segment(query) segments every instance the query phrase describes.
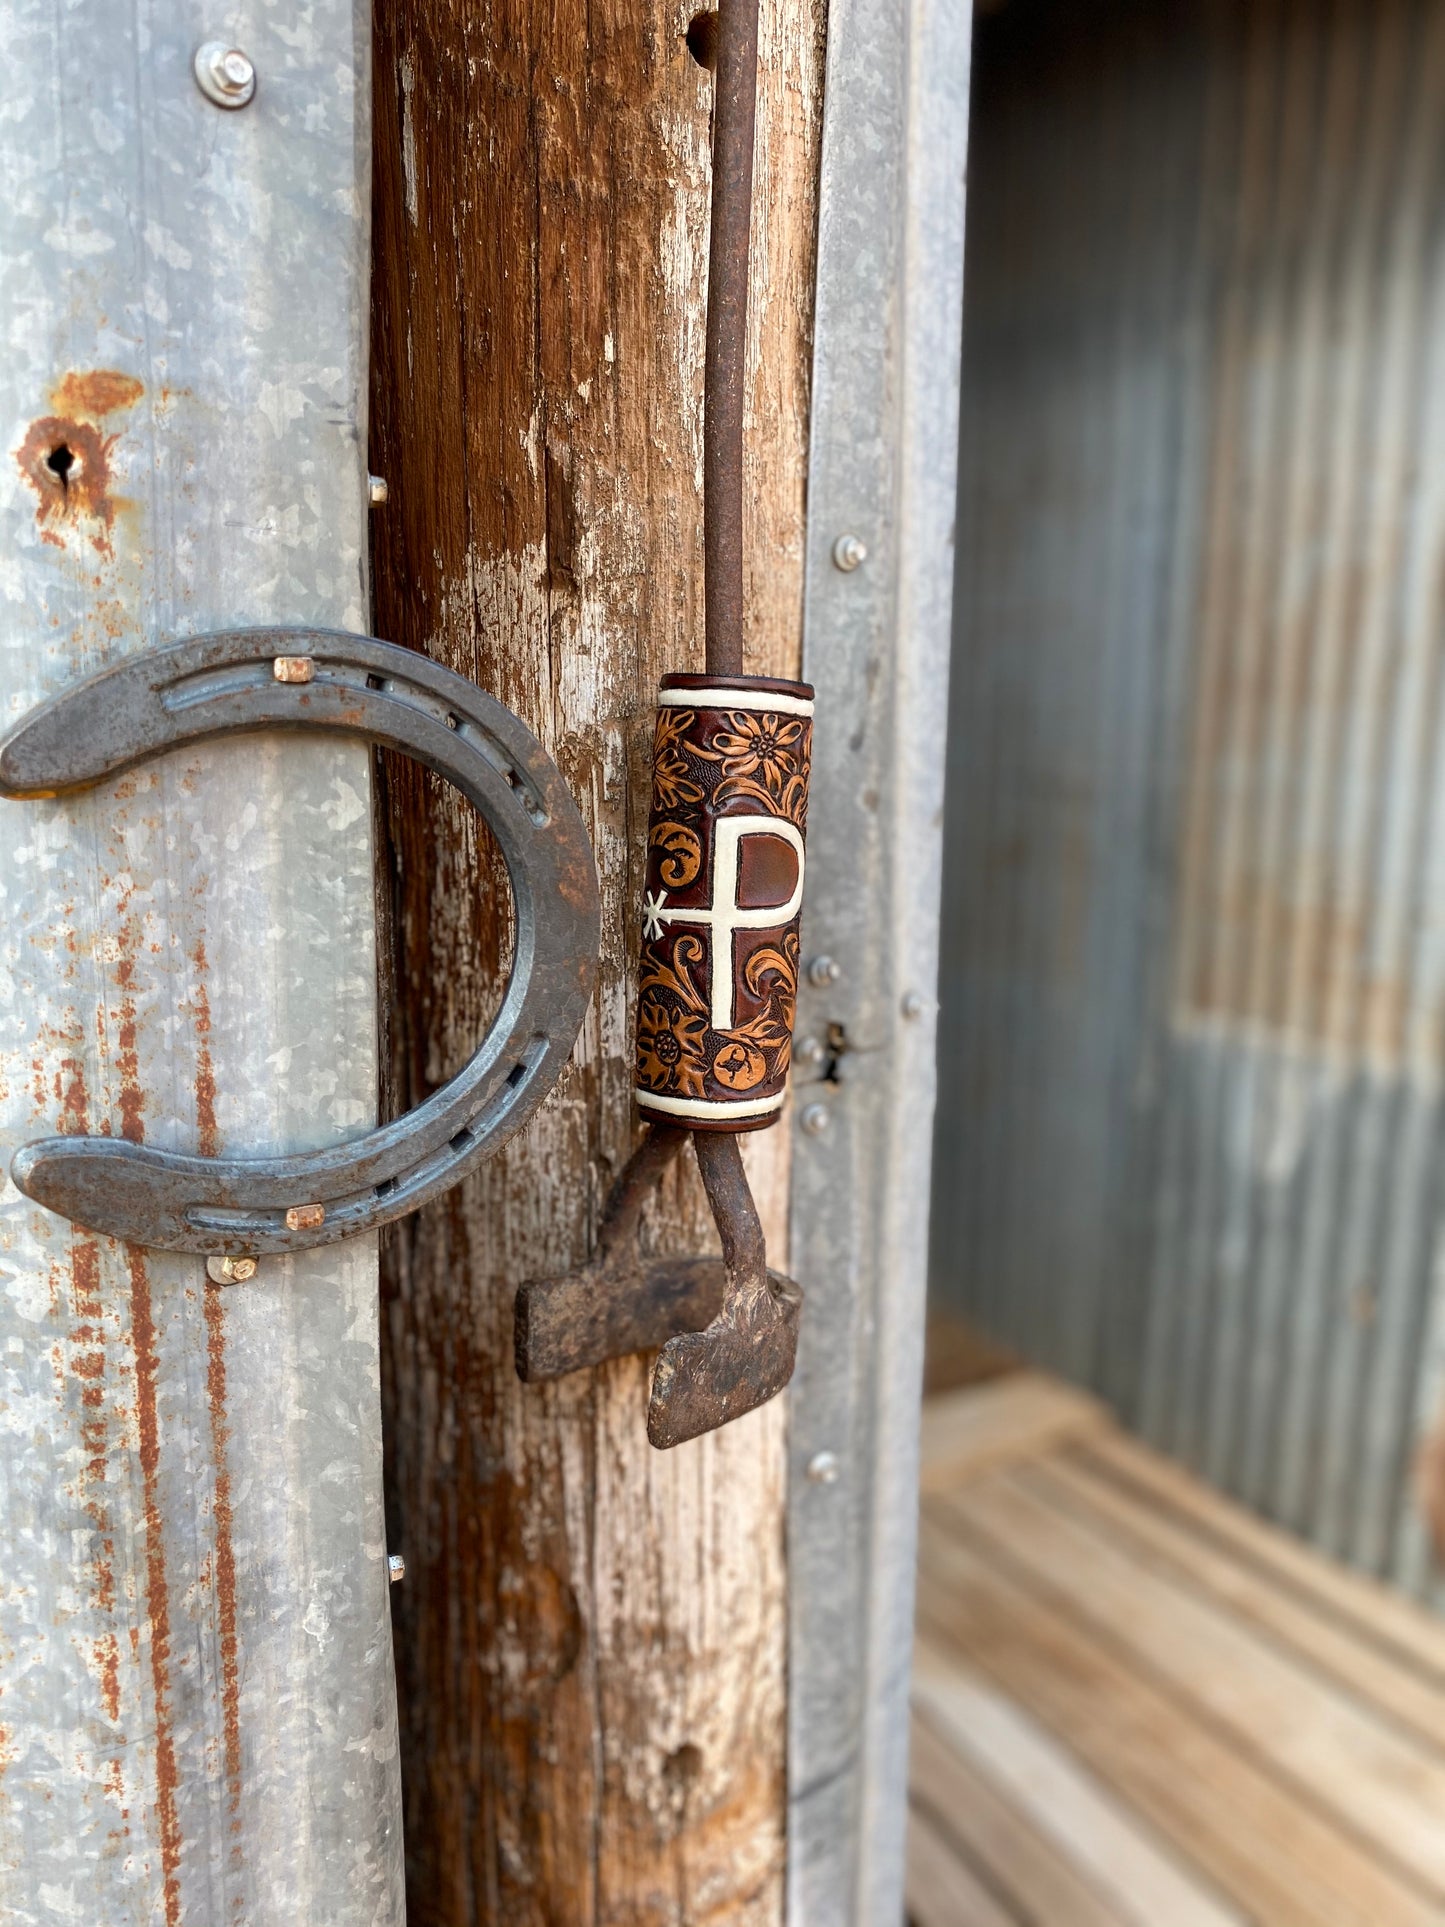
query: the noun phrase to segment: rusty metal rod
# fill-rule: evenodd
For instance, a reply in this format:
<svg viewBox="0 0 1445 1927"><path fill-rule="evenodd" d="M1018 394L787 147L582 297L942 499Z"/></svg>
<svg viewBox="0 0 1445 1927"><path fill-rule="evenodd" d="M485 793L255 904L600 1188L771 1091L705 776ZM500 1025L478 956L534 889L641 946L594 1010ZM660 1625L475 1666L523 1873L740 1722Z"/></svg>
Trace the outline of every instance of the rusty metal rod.
<svg viewBox="0 0 1445 1927"><path fill-rule="evenodd" d="M636 1247L642 1211L663 1175L691 1134L681 1126L655 1125L650 1127L625 1168L612 1193L599 1235L599 1256L605 1260L628 1246Z"/></svg>
<svg viewBox="0 0 1445 1927"><path fill-rule="evenodd" d="M705 666L708 674L734 676L743 674L744 555L743 540L743 454L750 227L753 180L758 40L758 0L720 0L714 87L711 216L704 391Z"/></svg>

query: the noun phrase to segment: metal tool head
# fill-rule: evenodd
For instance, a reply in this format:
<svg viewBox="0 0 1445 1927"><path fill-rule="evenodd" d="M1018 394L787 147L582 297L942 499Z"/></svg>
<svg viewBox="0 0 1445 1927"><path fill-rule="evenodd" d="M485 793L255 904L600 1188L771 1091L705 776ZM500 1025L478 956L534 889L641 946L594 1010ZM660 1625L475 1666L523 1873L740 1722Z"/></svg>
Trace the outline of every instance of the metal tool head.
<svg viewBox="0 0 1445 1927"><path fill-rule="evenodd" d="M667 1449L716 1429L768 1402L788 1385L794 1372L803 1295L795 1281L775 1271L765 1271L763 1289L751 1292L741 1304L726 1303L706 1329L683 1332L667 1340L655 1367L647 1421L648 1440L657 1449Z"/></svg>
<svg viewBox="0 0 1445 1927"><path fill-rule="evenodd" d="M661 1347L649 1405L648 1437L661 1450L717 1428L768 1401L787 1385L794 1369L802 1292L792 1280L767 1269L764 1238L734 1135L700 1134L692 1140L724 1249L722 1257L643 1258L637 1239L644 1201L690 1134L678 1127L658 1126L651 1131L625 1170L607 1212L597 1256L588 1264L559 1278L528 1282L517 1293L515 1335L517 1370L524 1382L546 1381L614 1358Z"/></svg>
<svg viewBox="0 0 1445 1927"><path fill-rule="evenodd" d="M659 1347L676 1333L701 1329L719 1313L726 1285L726 1269L720 1258L646 1259L639 1249L642 1206L689 1136L682 1128L662 1126L650 1129L619 1180L603 1222L597 1255L585 1266L557 1278L529 1281L516 1293L514 1337L518 1375L526 1383L544 1382L622 1356Z"/></svg>
<svg viewBox="0 0 1445 1927"><path fill-rule="evenodd" d="M769 1401L788 1385L794 1370L803 1293L792 1280L767 1268L764 1233L744 1171L737 1136L711 1132L694 1136L697 1159L722 1244L726 1286L719 1312L705 1328L678 1333L665 1343L655 1368L647 1422L649 1441L664 1450L720 1427Z"/></svg>
<svg viewBox="0 0 1445 1927"><path fill-rule="evenodd" d="M612 1359L659 1348L677 1333L693 1333L710 1324L721 1308L727 1283L726 1269L719 1258L660 1259L609 1264L600 1258L560 1278L532 1281L519 1290L516 1305L515 1340L518 1375L526 1383L544 1382Z"/></svg>

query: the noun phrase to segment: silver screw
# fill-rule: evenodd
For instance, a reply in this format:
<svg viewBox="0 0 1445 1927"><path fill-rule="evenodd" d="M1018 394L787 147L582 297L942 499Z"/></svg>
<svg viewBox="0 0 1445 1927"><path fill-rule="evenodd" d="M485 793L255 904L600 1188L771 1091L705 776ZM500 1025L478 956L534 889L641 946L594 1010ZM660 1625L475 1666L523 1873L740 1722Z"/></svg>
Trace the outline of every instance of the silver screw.
<svg viewBox="0 0 1445 1927"><path fill-rule="evenodd" d="M836 1482L840 1475L840 1466L836 1454L831 1451L824 1450L814 1454L807 1464L806 1475L810 1481L822 1484L830 1484Z"/></svg>
<svg viewBox="0 0 1445 1927"><path fill-rule="evenodd" d="M900 1004L901 1015L908 1020L914 1020L923 1014L925 1007L925 999L917 990L910 990L903 995Z"/></svg>
<svg viewBox="0 0 1445 1927"><path fill-rule="evenodd" d="M391 1553L388 1557L388 1577L391 1584L399 1583L405 1577L405 1562L403 1556Z"/></svg>
<svg viewBox="0 0 1445 1927"><path fill-rule="evenodd" d="M243 50L215 39L201 45L194 56L193 69L197 83L208 99L218 106L227 109L243 108L253 99L256 89L256 73L253 63Z"/></svg>
<svg viewBox="0 0 1445 1927"><path fill-rule="evenodd" d="M828 1130L830 1119L828 1108L824 1104L816 1103L807 1106L800 1112L799 1125L803 1132L812 1136L819 1136Z"/></svg>
<svg viewBox="0 0 1445 1927"><path fill-rule="evenodd" d="M826 1049L821 1039L810 1036L801 1040L795 1045L793 1054L796 1062L805 1067L817 1067L823 1062L826 1055Z"/></svg>
<svg viewBox="0 0 1445 1927"><path fill-rule="evenodd" d="M820 955L811 959L806 966L806 973L809 983L816 987L823 988L836 982L841 978L842 968L834 959L826 955Z"/></svg>
<svg viewBox="0 0 1445 1927"><path fill-rule="evenodd" d="M258 1267L258 1261L253 1255L229 1255L208 1257L206 1268L208 1278L214 1283L222 1285L245 1283L255 1277Z"/></svg>
<svg viewBox="0 0 1445 1927"><path fill-rule="evenodd" d="M833 546L832 555L835 566L842 572L849 573L856 571L866 559L868 551L863 541L856 535L849 533L838 536Z"/></svg>
<svg viewBox="0 0 1445 1927"><path fill-rule="evenodd" d="M383 505L387 502L389 493L387 481L384 477L370 473L368 477L368 498L370 505L374 507Z"/></svg>

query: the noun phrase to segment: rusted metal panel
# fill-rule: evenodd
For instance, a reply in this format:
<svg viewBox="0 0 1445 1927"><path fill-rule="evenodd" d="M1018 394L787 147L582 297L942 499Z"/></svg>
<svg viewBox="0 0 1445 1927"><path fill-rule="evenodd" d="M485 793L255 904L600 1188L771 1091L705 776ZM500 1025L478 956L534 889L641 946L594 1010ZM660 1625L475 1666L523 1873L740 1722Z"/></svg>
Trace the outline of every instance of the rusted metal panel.
<svg viewBox="0 0 1445 1927"><path fill-rule="evenodd" d="M367 1240L263 1263L250 1284L208 1288L202 1258L150 1253L91 1236L33 1206L6 1180L0 1212L0 1913L26 1923L379 1923L401 1920L399 1802L381 1486L374 1244ZM230 113L205 98L191 71L198 33L161 6L11 0L0 27L0 707L6 724L86 673L163 639L245 622L366 628L364 422L368 129L367 10L343 0L232 9L225 21L258 70L254 102ZM376 1055L369 761L364 747L263 737L185 748L80 798L3 805L0 874L0 1150L53 1130L91 1131L198 1152L294 1151L338 1142L372 1121Z"/></svg>
<svg viewBox="0 0 1445 1927"><path fill-rule="evenodd" d="M934 1262L938 1288L1021 1348L1108 1391L1151 1437L1330 1549L1423 1588L1429 1568L1410 1467L1440 1395L1437 1174L1441 1144L1445 740L1440 726L1445 540L1445 5L1217 3L1150 9L1056 7L992 20L981 44L970 277L943 1064L946 1072Z"/></svg>

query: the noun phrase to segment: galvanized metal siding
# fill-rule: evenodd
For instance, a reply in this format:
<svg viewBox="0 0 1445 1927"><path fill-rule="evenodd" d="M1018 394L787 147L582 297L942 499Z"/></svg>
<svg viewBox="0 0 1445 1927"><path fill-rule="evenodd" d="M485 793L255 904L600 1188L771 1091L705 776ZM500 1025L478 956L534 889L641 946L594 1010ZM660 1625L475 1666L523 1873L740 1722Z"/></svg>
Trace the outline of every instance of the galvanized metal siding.
<svg viewBox="0 0 1445 1927"><path fill-rule="evenodd" d="M375 1241L264 1262L251 1285L208 1288L202 1261L126 1248L34 1208L5 1178L0 1209L0 1917L35 1927L389 1926L402 1916L395 1712L382 1512ZM179 634L253 621L366 627L364 426L369 146L368 8L339 0L231 7L224 18L260 74L254 105L226 114L203 99L190 70L201 16L143 0L7 0L0 21L0 705L4 722L116 657ZM176 754L81 798L0 806L0 1162L38 1133L91 1130L200 1151L314 1147L353 1135L372 1118L376 1071L370 761L364 749L261 736ZM48 458L62 443L77 457L63 491Z"/></svg>
<svg viewBox="0 0 1445 1927"><path fill-rule="evenodd" d="M1442 1395L1439 1189L1445 940L1445 7L1437 0L1251 5L1035 10L1000 15L981 42L967 279L961 545L956 641L934 1265L936 1289L1032 1355L1103 1388L1159 1443L1332 1550L1422 1588L1430 1578L1410 1466Z"/></svg>
<svg viewBox="0 0 1445 1927"><path fill-rule="evenodd" d="M809 472L804 670L819 688L803 954L833 958L837 980L805 983L800 993L790 1235L791 1264L807 1295L790 1408L789 1553L789 1927L869 1927L898 1920L903 1906L908 1726L934 1033L957 423L970 25L968 0L834 0L829 10ZM851 572L834 565L835 542L848 533L865 543L868 558ZM848 1044L827 1076L819 1046L830 1033Z"/></svg>

